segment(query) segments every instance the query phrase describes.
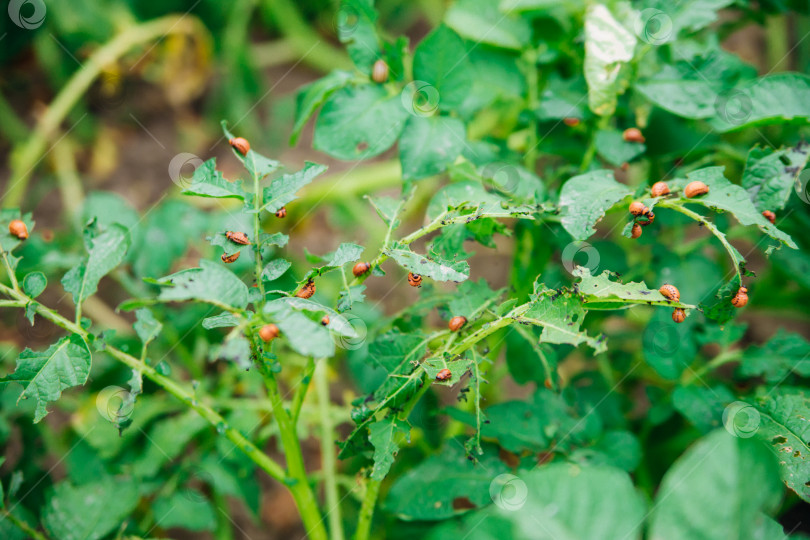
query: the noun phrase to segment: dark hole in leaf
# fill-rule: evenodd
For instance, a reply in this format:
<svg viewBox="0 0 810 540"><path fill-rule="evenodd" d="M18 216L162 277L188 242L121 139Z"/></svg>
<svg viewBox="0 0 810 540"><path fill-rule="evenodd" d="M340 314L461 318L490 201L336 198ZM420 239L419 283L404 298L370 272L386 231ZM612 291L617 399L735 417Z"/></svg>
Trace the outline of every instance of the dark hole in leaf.
<svg viewBox="0 0 810 540"><path fill-rule="evenodd" d="M777 436L772 439L772 444L783 444L787 442L786 438L782 436Z"/></svg>
<svg viewBox="0 0 810 540"><path fill-rule="evenodd" d="M466 497L458 497L452 500L452 506L454 510L461 510L474 509L478 507Z"/></svg>

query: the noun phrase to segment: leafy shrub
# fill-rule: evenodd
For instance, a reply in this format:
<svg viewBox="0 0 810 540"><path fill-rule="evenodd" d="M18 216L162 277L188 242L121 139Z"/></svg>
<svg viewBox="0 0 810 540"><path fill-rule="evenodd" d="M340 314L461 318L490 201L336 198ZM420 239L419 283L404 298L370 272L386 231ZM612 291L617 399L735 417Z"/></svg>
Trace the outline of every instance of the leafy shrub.
<svg viewBox="0 0 810 540"><path fill-rule="evenodd" d="M0 241L6 275L0 305L18 310L26 338L36 345L57 328L48 345L26 348L3 379L1 437L21 430L26 447L2 485L3 537L102 538L178 528L230 537L226 497L236 498L257 518L260 492L256 468L289 489L311 539L425 536L429 538L783 538L786 512L810 502L806 387L810 344L785 323L806 321L808 212L810 77L794 72L763 73L720 46L720 37L768 13L723 3L560 4L528 0L457 0L413 50L405 37L384 38L371 0L344 0L336 16L337 30L355 68L334 71L300 90L291 143L314 118L313 147L336 159L361 162L398 148L397 173L324 174L328 167L307 161L298 171L252 149L222 124L234 150L226 163L182 153L169 171L185 197L168 197L141 214L113 192L90 192L75 215L81 229L51 238L41 233L29 208L2 210ZM345 241L318 255L300 245L298 224L327 196ZM40 487L48 453L61 454L67 477ZM320 467L313 467L304 442L311 434L320 440ZM245 168L239 181L222 173L238 161ZM390 311L379 306L390 292L401 298ZM99 295L133 317L111 314ZM189 159L197 165L190 179L179 173ZM488 267L492 250L509 266ZM726 6L741 18L718 17Z"/></svg>

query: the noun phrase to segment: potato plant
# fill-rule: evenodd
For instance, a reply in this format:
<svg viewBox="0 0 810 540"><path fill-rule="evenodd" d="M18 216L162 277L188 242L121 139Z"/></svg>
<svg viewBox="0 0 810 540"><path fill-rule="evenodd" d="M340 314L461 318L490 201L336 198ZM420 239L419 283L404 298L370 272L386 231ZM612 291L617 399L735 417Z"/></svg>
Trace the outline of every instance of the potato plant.
<svg viewBox="0 0 810 540"><path fill-rule="evenodd" d="M808 342L810 158L810 60L801 53L760 70L720 44L736 31L765 24L770 45L785 38L767 22L792 6L738 2L548 2L541 0L454 0L416 44L383 28L373 0L343 0L334 17L338 38L352 62L299 89L289 144L302 146L312 125L311 160L295 166L265 154L262 139L240 131L238 117L223 121L219 157L181 154L168 167L173 182L155 205L139 209L112 191L89 191L75 208L65 206L57 232L37 227L38 209L12 174L6 188L22 203L0 211L2 321L23 339L5 337L0 438L6 446L0 477L0 530L2 538L151 538L204 533L216 538L249 538L238 523L258 523L289 493L301 523L267 535L327 540L386 538L710 539L803 537L810 498L810 346ZM328 221L316 235L305 232L315 212L326 212ZM30 162L45 151L38 140L23 147ZM333 173L317 161L352 163Z"/></svg>

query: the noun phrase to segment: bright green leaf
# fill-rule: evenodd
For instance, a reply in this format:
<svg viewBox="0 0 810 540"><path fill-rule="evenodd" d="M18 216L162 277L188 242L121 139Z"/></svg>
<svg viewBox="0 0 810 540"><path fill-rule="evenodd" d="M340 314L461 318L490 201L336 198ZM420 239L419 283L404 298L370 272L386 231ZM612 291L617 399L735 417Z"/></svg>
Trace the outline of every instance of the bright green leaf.
<svg viewBox="0 0 810 540"><path fill-rule="evenodd" d="M585 240L595 233L594 225L603 217L606 211L632 193L628 187L617 182L614 178L613 172L608 170L597 170L571 178L563 185L560 195L559 205L562 211L562 226L577 240Z"/></svg>
<svg viewBox="0 0 810 540"><path fill-rule="evenodd" d="M104 231L98 232L92 225L85 230L85 244L89 255L80 263L69 270L62 279L62 284L65 290L73 295L73 299L76 304L80 304L86 299L97 291L99 281L122 262L130 244L128 230L118 224L108 225Z"/></svg>

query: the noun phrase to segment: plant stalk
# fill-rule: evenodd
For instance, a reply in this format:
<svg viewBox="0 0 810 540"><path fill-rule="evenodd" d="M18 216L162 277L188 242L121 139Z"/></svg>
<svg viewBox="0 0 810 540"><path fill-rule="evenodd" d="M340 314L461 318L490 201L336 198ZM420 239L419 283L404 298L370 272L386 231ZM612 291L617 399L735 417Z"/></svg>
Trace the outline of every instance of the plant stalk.
<svg viewBox="0 0 810 540"><path fill-rule="evenodd" d="M336 477L337 473L336 457L334 446L335 433L330 412L330 402L328 378L328 364L326 359L320 359L316 364L314 379L317 396L321 430L320 444L326 508L331 540L344 540L344 535L340 507L340 502Z"/></svg>

